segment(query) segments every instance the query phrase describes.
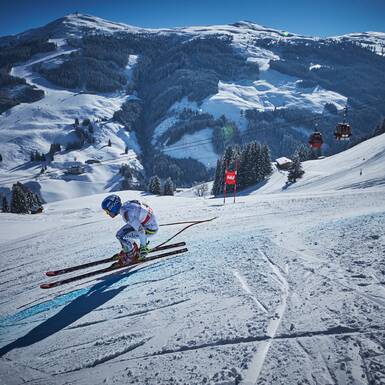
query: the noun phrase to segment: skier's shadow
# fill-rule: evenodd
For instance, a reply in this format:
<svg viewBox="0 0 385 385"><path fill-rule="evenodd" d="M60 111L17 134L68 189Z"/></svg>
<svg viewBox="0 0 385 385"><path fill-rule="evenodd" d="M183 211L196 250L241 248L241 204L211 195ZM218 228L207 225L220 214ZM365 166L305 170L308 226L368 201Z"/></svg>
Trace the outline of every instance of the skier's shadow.
<svg viewBox="0 0 385 385"><path fill-rule="evenodd" d="M121 280L136 273L138 270L134 270L117 275L103 277L103 281L96 284L85 294L78 297L62 308L59 312L30 331L24 336L5 346L0 349L0 357L12 350L18 348L29 346L46 338L65 328L82 317L110 300L124 290L128 285L121 286L115 289L107 290L106 289Z"/></svg>

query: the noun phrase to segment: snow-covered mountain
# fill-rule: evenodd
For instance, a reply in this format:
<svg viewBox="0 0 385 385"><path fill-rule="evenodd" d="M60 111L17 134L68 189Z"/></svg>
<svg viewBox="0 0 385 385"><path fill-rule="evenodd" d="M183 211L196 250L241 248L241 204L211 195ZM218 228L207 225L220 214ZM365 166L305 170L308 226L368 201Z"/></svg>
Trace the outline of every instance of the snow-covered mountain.
<svg viewBox="0 0 385 385"><path fill-rule="evenodd" d="M353 34L325 39L307 37L267 28L250 22L241 22L229 25L167 29L145 29L112 22L88 15L71 14L40 28L17 35L0 38L3 49L2 63L8 62L12 68L2 81L1 93L4 112L0 116L0 150L3 160L0 164L0 178L3 187L8 188L17 180L26 181L35 177L43 197L48 201L110 190L118 189L123 179L119 172L120 164L127 163L134 175L132 184L143 183L146 175L159 174L163 179L170 175L182 185L205 178L203 166L213 168L224 144L255 139L269 144L274 155L290 155L300 143L307 142L308 134L316 127L324 133L327 151L336 152L342 149L332 138L333 127L341 118L340 112L348 101L351 106L350 116L356 137L369 135L385 114L383 102L385 79L384 34L380 32ZM59 143L62 149L47 166L46 176L40 176L41 162L29 162L31 152L47 153L53 143ZM90 163L82 176L63 176L63 172L74 159L78 162L101 161L96 165ZM21 61L16 54L27 48L31 54ZM92 136L87 125L81 125L84 119L92 121ZM80 119L80 127L74 127L75 119ZM33 101L27 96L34 92ZM72 188L63 190L63 184Z"/></svg>
<svg viewBox="0 0 385 385"><path fill-rule="evenodd" d="M144 30L137 27L133 27L126 24L113 22L94 16L76 13L70 14L56 20L42 27L29 30L14 36L6 36L1 38L1 44L8 44L16 40L27 41L34 39L39 39L46 38L48 34L51 39L67 39L72 37L77 38L83 35L91 32L102 33L107 33L111 34L117 32L139 32Z"/></svg>
<svg viewBox="0 0 385 385"><path fill-rule="evenodd" d="M11 75L25 79L29 83L44 91L44 98L33 103L22 103L3 113L0 119L1 133L0 152L3 157L0 177L8 186L20 178L25 181L40 175L41 162L28 162L31 153L35 151L46 153L52 143L59 143L63 150L56 154L53 161L48 163L47 176L42 175L39 180L44 199L48 200L65 198L99 192L119 186L119 168L121 163L128 163L140 172L143 168L137 158L140 152L135 133L127 132L122 124L111 121L113 115L125 101L133 96L124 93L106 94L87 93L55 87L34 71L33 67L41 63L54 63L73 51L61 40L55 40L59 44L54 53L37 55L27 62L12 68ZM65 151L67 146L78 139L74 125L75 119L79 119L80 128L84 119L90 119L92 123L94 142L71 151ZM63 173L68 167L68 162L85 162L89 160L103 161L105 163L87 166L87 171L83 176L62 178ZM66 189L66 194L62 195L62 185L71 184L72 189ZM127 73L132 70L128 64ZM125 154L126 146L130 150ZM109 139L112 145L108 146Z"/></svg>
<svg viewBox="0 0 385 385"><path fill-rule="evenodd" d="M364 32L362 33L352 33L340 36L333 37L332 39L341 41L345 41L354 42L364 47L370 48L376 53L383 56L385 55L385 32Z"/></svg>

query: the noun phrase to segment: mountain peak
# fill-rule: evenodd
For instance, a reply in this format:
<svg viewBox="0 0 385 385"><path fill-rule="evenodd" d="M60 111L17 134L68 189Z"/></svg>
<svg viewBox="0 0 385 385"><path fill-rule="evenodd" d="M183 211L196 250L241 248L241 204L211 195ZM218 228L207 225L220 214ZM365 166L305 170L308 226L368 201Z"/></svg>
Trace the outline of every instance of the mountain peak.
<svg viewBox="0 0 385 385"><path fill-rule="evenodd" d="M52 38L58 38L79 37L88 32L95 31L106 34L118 32L135 32L143 29L122 23L111 21L92 15L75 12L68 14L49 23L44 26L28 30L13 36L2 37L1 39L5 41L16 39L21 40L27 40L33 38L40 38L48 35Z"/></svg>
<svg viewBox="0 0 385 385"><path fill-rule="evenodd" d="M108 33L112 33L122 31L129 31L141 29L139 28L122 23L107 20L94 15L86 14L75 12L65 16L61 19L64 25L72 28L84 30L97 30L101 32Z"/></svg>
<svg viewBox="0 0 385 385"><path fill-rule="evenodd" d="M259 30L263 30L268 29L264 26L259 24L252 21L242 20L241 21L234 23L231 25L238 27L244 27Z"/></svg>

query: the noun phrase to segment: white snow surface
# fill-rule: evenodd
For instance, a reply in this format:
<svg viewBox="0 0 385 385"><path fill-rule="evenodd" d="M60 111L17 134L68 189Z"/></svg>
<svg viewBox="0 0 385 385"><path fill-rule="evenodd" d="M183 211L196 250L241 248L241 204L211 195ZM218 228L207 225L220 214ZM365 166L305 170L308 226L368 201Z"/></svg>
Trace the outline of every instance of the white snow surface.
<svg viewBox="0 0 385 385"><path fill-rule="evenodd" d="M32 29L16 35L18 39L43 36L44 38L48 33L54 39L58 39L77 38L85 34L95 33L111 34L124 32L137 33L147 31L151 31L145 29L107 20L96 16L78 13L73 13L65 16L50 23L43 27Z"/></svg>
<svg viewBox="0 0 385 385"><path fill-rule="evenodd" d="M317 113L322 113L325 103L330 102L335 104L337 108L342 108L346 103L347 98L333 91L326 90L319 86L312 88L300 88L298 85L300 79L286 75L274 70L261 71L260 79L253 82L245 82L241 84L219 82L219 92L206 100L203 104L202 109L211 113L215 116L221 116L225 111L227 115L243 127L245 127L245 122L241 123L240 111L247 109L269 110L282 107L289 108L307 109Z"/></svg>
<svg viewBox="0 0 385 385"><path fill-rule="evenodd" d="M385 56L385 32L362 32L358 33L351 33L339 36L334 37L330 38L336 40L342 41L340 40L345 40L353 42L367 48L374 49L374 52L381 56Z"/></svg>
<svg viewBox="0 0 385 385"><path fill-rule="evenodd" d="M169 146L166 146L162 149L164 153L175 158L183 158L190 157L199 161L204 164L208 168L215 168L218 157L219 156L215 153L211 139L213 130L210 127L191 134L184 135L182 139Z"/></svg>
<svg viewBox="0 0 385 385"><path fill-rule="evenodd" d="M158 197L131 191L120 193L123 199L143 199L153 206L160 224L217 217L214 221L191 227L174 240L185 240L189 250L186 254L161 260L45 291L38 286L48 280L43 271L108 257L119 249L114 234L123 223L120 219L110 219L99 209L103 194L46 204L44 213L37 215L0 214L0 286L1 297L0 320L0 383L11 385L26 382L33 384L202 384L222 385L279 384L382 384L385 380L385 330L384 325L385 293L384 235L385 217L385 191L384 176L385 134L330 158L304 163L305 178L284 189L285 173L276 171L263 188L241 192L235 205L230 197L224 206L221 198L197 198L185 191L175 197ZM164 241L184 226L162 226L152 245Z"/></svg>

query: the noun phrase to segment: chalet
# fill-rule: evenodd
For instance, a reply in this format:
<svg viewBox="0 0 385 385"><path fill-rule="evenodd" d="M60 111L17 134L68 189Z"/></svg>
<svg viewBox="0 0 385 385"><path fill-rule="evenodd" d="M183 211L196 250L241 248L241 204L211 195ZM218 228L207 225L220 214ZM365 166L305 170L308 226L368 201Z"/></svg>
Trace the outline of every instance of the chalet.
<svg viewBox="0 0 385 385"><path fill-rule="evenodd" d="M284 157L279 157L281 158L277 158L275 161L277 168L281 170L288 170L292 164L293 163L291 159Z"/></svg>
<svg viewBox="0 0 385 385"><path fill-rule="evenodd" d="M84 173L84 167L82 163L78 162L71 162L66 164L66 174L75 175L79 175L83 173Z"/></svg>

